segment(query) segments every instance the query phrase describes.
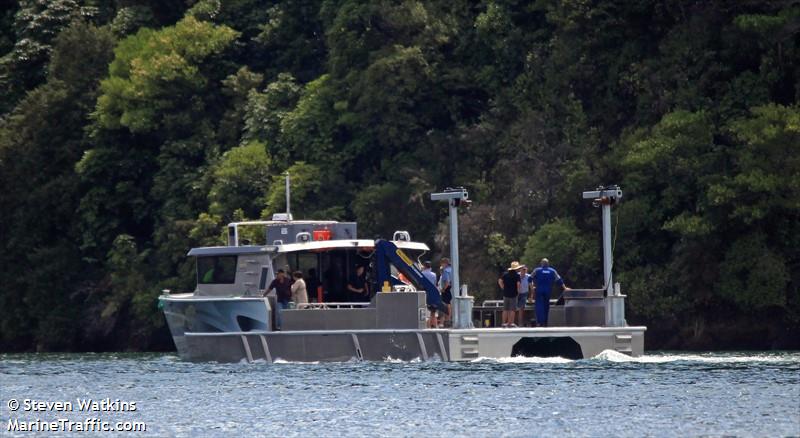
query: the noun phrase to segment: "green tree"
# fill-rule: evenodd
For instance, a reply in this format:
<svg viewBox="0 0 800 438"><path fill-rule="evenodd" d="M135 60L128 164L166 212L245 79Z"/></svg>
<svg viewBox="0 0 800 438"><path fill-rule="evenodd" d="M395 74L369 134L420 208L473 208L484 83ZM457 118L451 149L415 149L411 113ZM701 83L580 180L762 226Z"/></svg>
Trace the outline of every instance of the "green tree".
<svg viewBox="0 0 800 438"><path fill-rule="evenodd" d="M260 26L258 35L253 39L256 50L260 53L270 54L268 68L273 72L288 72L303 82L310 81L322 74L327 53L327 49L324 43L324 31L319 15L320 7L323 2L319 0L303 0L291 2L279 2L266 8L266 18Z"/></svg>
<svg viewBox="0 0 800 438"><path fill-rule="evenodd" d="M548 258L553 265L570 285L575 285L579 287L602 288L603 284L602 270L600 263L598 239L589 237L568 221L558 219L544 225L530 236L525 246L524 257L524 263L528 264L531 270L538 265L541 258Z"/></svg>
<svg viewBox="0 0 800 438"><path fill-rule="evenodd" d="M800 231L800 159L798 153L800 134L800 112L797 107L785 107L777 104L753 108L749 117L733 121L728 125L737 147L731 149L732 171L709 188L710 203L726 213L721 219L732 238L732 243L725 253L725 259L722 263L722 281L718 290L721 295L731 298L743 308L761 308L773 305L798 316L797 302L791 295L797 295L797 280L789 277L790 267L799 263ZM795 307L786 309L787 302Z"/></svg>
<svg viewBox="0 0 800 438"><path fill-rule="evenodd" d="M268 145L270 154L282 161L286 161L292 152L282 141L282 127L283 121L296 105L301 93L301 87L296 81L294 77L289 74L282 73L261 92L251 90L248 95L244 118L244 131L242 135L244 141L251 141L255 140L263 142Z"/></svg>
<svg viewBox="0 0 800 438"><path fill-rule="evenodd" d="M115 58L109 68L110 77L101 83L102 94L98 99L96 116L100 126L106 129L128 128L132 133L144 133L159 129L187 129L196 121L191 113L202 113L206 108L201 96L208 92L209 80L201 71L204 61L211 56L221 53L238 35L236 31L224 26L218 26L197 20L190 16L171 27L156 31L145 28L122 41L115 50ZM174 113L178 108L185 108L182 112Z"/></svg>
<svg viewBox="0 0 800 438"><path fill-rule="evenodd" d="M733 207L729 218L740 221L747 225L758 223L768 224L772 221L800 211L800 158L798 154L800 135L800 110L796 107L786 107L778 105L768 105L754 108L750 117L733 121L729 124L729 128L740 146L733 150L733 164L736 171L728 175L710 188L710 196L714 205L728 204Z"/></svg>
<svg viewBox="0 0 800 438"><path fill-rule="evenodd" d="M289 161L289 157L314 163L347 163L350 157L349 150L341 147L337 140L338 135L336 99L337 93L334 84L328 75L323 75L305 85L299 93L288 84L282 101L286 104L296 96L297 102L291 111L273 111L273 118L267 126L271 126L275 122L279 123L272 149L277 156ZM282 103L278 103L276 108L281 108ZM347 173L349 168L341 169Z"/></svg>
<svg viewBox="0 0 800 438"><path fill-rule="evenodd" d="M290 173L291 191L291 212L295 218L301 219L306 218L315 219L319 218L334 219L344 219L344 209L339 202L343 199L340 193L336 193L338 187L344 184L334 170L326 171L319 166L299 161L290 166L285 170ZM285 192L285 177L283 173L274 173L266 197L266 207L261 213L262 218L270 218L275 213L286 211Z"/></svg>
<svg viewBox="0 0 800 438"><path fill-rule="evenodd" d="M263 75L252 71L246 66L241 68L234 74L232 74L225 78L222 83L224 87L222 91L225 97L229 99L229 107L225 113L218 129L218 135L220 143L224 149L235 146L240 142L240 138L244 135L245 125L248 114L248 104L250 93L255 91L262 83L264 79Z"/></svg>
<svg viewBox="0 0 800 438"><path fill-rule="evenodd" d="M26 92L43 83L47 76L47 65L54 41L61 31L68 27L72 22L91 17L96 12L95 8L83 7L75 0L54 0L50 1L34 0L21 0L14 18L13 27L16 39L12 50L0 57L0 89L5 97L0 105L0 115L8 112Z"/></svg>
<svg viewBox="0 0 800 438"><path fill-rule="evenodd" d="M733 301L742 309L758 311L767 308L782 308L786 306L787 300L786 290L789 280L789 274L784 262L784 258L770 249L766 243L766 237L760 233L754 233L737 239L728 250L721 264L721 279L718 290L720 295Z"/></svg>
<svg viewBox="0 0 800 438"><path fill-rule="evenodd" d="M210 205L209 209L212 214L230 218L234 211L241 208L245 216L253 218L258 217L265 204L265 195L270 183L269 177L272 173L273 167L272 161L267 153L263 144L258 142L252 142L232 149L224 154L220 162L212 171L213 180L209 194Z"/></svg>
<svg viewBox="0 0 800 438"><path fill-rule="evenodd" d="M429 192L466 185L475 204L460 215L462 278L479 299L495 298L497 276L513 258L531 264L548 255L570 284L598 286L600 214L578 194L601 184L620 183L626 196L615 208L615 276L628 296L628 322L648 324L648 348L735 348L800 347L800 261L798 133L798 8L795 1L727 2L496 0L484 1L230 0L0 1L0 212L0 284L0 340L1 350L112 349L170 348L169 335L153 302L161 289L192 290L195 278L187 247L225 244L224 224L284 211L284 171L292 175L294 217L357 220L363 237L389 236L398 228L431 245L434 261L448 252L446 208L429 200Z"/></svg>
<svg viewBox="0 0 800 438"><path fill-rule="evenodd" d="M235 31L188 17L173 26L157 31L145 28L121 41L115 49L115 56L109 68L109 77L102 81L94 117L96 121L93 134L94 147L84 155L77 167L87 188L81 202L80 213L83 223L84 247L98 249L95 258L101 259L117 234L129 234L139 238L149 237L159 220L172 221L193 218L206 206L207 187L202 187L205 164L220 153L214 141L215 123L223 111L209 108L209 103L220 100L222 75L212 58L224 51L237 35ZM157 202L148 202L152 195Z"/></svg>
<svg viewBox="0 0 800 438"><path fill-rule="evenodd" d="M46 82L28 93L8 116L0 121L0 184L3 188L0 207L5 212L0 219L0 245L3 249L0 261L5 268L0 273L0 305L16 311L0 314L0 349L4 345L45 350L73 348L80 337L74 322L79 316L83 293L82 284L93 277L94 272L82 266L78 232L75 226L75 212L80 196L79 180L73 167L87 146L83 128L87 123L86 115L93 107L98 82L111 56L114 40L109 32L81 22L76 22L59 34L54 43L49 77Z"/></svg>

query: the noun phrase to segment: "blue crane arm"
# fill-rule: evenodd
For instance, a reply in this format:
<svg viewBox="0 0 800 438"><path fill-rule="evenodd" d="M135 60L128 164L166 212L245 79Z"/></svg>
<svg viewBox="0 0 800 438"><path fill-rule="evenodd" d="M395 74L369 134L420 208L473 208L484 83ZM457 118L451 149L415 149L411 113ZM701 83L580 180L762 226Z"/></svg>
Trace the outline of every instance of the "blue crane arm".
<svg viewBox="0 0 800 438"><path fill-rule="evenodd" d="M447 312L447 308L442 301L440 293L437 287L423 275L421 271L407 255L393 243L382 239L375 240L375 250L377 274L377 286L379 291L386 280L391 284L396 284L397 282L391 275L390 265L394 265L396 269L407 277L418 290L422 289L426 291L426 301L427 305L435 307L443 312Z"/></svg>

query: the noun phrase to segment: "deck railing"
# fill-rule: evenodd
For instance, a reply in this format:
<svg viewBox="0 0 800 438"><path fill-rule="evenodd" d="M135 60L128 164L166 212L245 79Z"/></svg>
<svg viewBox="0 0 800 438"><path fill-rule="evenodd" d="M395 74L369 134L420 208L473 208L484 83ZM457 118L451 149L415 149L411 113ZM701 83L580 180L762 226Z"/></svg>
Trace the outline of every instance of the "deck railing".
<svg viewBox="0 0 800 438"><path fill-rule="evenodd" d="M369 302L328 302L324 303L301 303L296 305L294 309L301 310L313 310L336 309L343 309L362 308L369 307L371 303Z"/></svg>
<svg viewBox="0 0 800 438"><path fill-rule="evenodd" d="M482 302L481 307L485 307L490 308L494 307L501 308L503 307L503 301L501 300L486 300ZM551 305L555 305L558 300L559 299L551 299L550 301ZM526 305L528 304L526 300Z"/></svg>
<svg viewBox="0 0 800 438"><path fill-rule="evenodd" d="M551 305L557 303L561 298L574 299L593 299L602 298L605 291L604 289L571 289L568 291L562 292L558 297L550 299ZM481 307L503 307L503 301L501 300L483 300Z"/></svg>

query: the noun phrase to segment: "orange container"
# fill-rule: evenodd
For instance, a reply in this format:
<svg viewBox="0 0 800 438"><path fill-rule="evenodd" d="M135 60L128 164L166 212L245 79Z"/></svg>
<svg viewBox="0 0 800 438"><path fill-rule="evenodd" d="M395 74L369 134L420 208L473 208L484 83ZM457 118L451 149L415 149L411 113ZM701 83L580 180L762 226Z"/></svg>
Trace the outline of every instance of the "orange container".
<svg viewBox="0 0 800 438"><path fill-rule="evenodd" d="M324 241L331 240L332 235L331 231L327 229L322 229L324 230L314 230L313 233L313 240L316 241Z"/></svg>

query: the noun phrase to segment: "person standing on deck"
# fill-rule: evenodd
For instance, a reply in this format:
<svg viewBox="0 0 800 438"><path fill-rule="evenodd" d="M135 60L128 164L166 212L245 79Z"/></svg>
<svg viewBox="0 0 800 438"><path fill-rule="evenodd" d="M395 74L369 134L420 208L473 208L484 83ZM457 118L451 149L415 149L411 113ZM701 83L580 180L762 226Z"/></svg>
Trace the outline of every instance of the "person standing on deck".
<svg viewBox="0 0 800 438"><path fill-rule="evenodd" d="M521 266L518 261L513 261L507 271L498 281L499 286L503 289L503 328L510 327L517 327L514 321L516 310L516 306L520 284L520 277L518 271Z"/></svg>
<svg viewBox="0 0 800 438"><path fill-rule="evenodd" d="M540 263L540 267L536 268L531 277L532 281L534 285L536 317L537 325L541 327L547 327L552 286L554 283L558 283L565 291L571 290L565 284L563 280L554 268L550 267L548 258L543 258Z"/></svg>
<svg viewBox="0 0 800 438"><path fill-rule="evenodd" d="M349 301L354 302L369 302L369 293L365 278L365 267L362 265L357 265L354 272L351 275L347 285L347 289L350 296Z"/></svg>
<svg viewBox="0 0 800 438"><path fill-rule="evenodd" d="M332 258L330 265L323 273L323 287L326 292L326 301L335 302L346 302L349 298L349 294L346 288L347 279L343 276L343 268L341 262L336 258Z"/></svg>
<svg viewBox="0 0 800 438"><path fill-rule="evenodd" d="M315 268L310 268L307 275L304 279L306 283L306 289L309 296L309 302L316 302L320 301L318 291L319 285L320 287L320 282ZM324 297L322 299L324 302Z"/></svg>
<svg viewBox="0 0 800 438"><path fill-rule="evenodd" d="M518 293L517 306L517 319L520 323L519 326L526 326L524 315L526 303L529 299L530 285L531 275L527 273L527 265L521 265L519 270L520 280L520 288Z"/></svg>
<svg viewBox="0 0 800 438"><path fill-rule="evenodd" d="M292 282L286 275L284 269L279 269L277 272L276 278L271 282L264 294L265 297L274 288L276 292L276 301L277 305L276 314L276 328L280 330L281 328L281 311L289 307L289 302L292 296L291 286Z"/></svg>
<svg viewBox="0 0 800 438"><path fill-rule="evenodd" d="M432 263L429 261L425 261L423 265L424 265L424 269L422 271L423 276L435 286L436 286L437 282L436 274L432 270ZM428 305L428 308L430 315L428 322L428 328L438 328L437 310L435 306Z"/></svg>
<svg viewBox="0 0 800 438"><path fill-rule="evenodd" d="M442 300L447 309L447 313L444 317L444 325L446 326L450 324L452 293L452 284L453 276L452 269L449 258L443 257L440 262L440 276L438 285Z"/></svg>
<svg viewBox="0 0 800 438"><path fill-rule="evenodd" d="M303 304L308 303L308 295L307 290L306 283L303 278L303 275L301 271L297 271L293 273L294 281L291 287L292 300L297 304Z"/></svg>

